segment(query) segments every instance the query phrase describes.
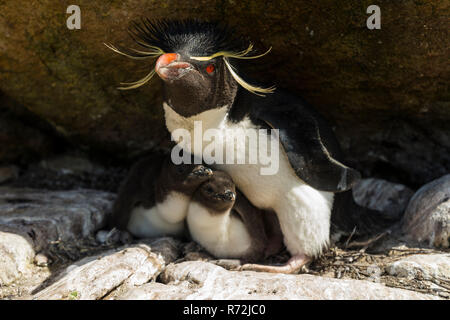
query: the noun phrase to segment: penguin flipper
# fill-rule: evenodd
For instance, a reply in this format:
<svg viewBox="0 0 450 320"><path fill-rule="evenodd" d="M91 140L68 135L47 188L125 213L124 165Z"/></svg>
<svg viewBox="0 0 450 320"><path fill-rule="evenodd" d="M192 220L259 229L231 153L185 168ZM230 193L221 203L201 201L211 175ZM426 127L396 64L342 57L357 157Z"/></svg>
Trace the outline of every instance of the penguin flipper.
<svg viewBox="0 0 450 320"><path fill-rule="evenodd" d="M148 207L155 202L154 197L155 197L154 184L159 174L162 163L166 156L156 155L156 154L144 158L140 160L132 166L127 176L120 186L117 197L112 208L112 213L107 220L107 226L111 229L115 227L120 230L126 230L132 211L136 205L140 203L145 206Z"/></svg>
<svg viewBox="0 0 450 320"><path fill-rule="evenodd" d="M293 169L298 177L306 183L316 189L321 191L338 192L349 190L360 178L359 172L343 164L334 157L337 154L336 147L331 151L331 141L325 141L325 137L330 140L331 130L324 128L323 122L306 107L300 104L287 104L269 107L265 107L258 110L256 117L261 121L265 122L270 128L279 130L279 139Z"/></svg>

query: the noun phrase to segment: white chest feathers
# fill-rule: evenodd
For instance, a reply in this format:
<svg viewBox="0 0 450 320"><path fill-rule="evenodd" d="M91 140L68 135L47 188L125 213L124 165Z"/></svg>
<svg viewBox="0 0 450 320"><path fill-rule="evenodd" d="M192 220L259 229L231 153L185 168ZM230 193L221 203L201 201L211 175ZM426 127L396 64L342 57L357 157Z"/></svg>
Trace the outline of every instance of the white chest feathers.
<svg viewBox="0 0 450 320"><path fill-rule="evenodd" d="M205 207L200 205L196 202L191 202L188 212L187 219L189 230L193 239L205 248L208 252L217 257L222 258L241 258L251 250L251 238L245 226L241 220L231 214L231 210L227 212L218 214L211 214Z"/></svg>
<svg viewBox="0 0 450 320"><path fill-rule="evenodd" d="M133 209L127 229L131 233L135 236L141 238L145 238L167 236L180 236L184 230L184 221L186 217L189 204L190 198L178 192L170 192L164 200L164 201L151 208L147 209L140 207Z"/></svg>
<svg viewBox="0 0 450 320"><path fill-rule="evenodd" d="M169 193L163 201L156 204L158 211L159 216L163 219L169 223L178 223L184 221L186 217L188 208L190 201L190 197L189 197L182 193L174 191Z"/></svg>

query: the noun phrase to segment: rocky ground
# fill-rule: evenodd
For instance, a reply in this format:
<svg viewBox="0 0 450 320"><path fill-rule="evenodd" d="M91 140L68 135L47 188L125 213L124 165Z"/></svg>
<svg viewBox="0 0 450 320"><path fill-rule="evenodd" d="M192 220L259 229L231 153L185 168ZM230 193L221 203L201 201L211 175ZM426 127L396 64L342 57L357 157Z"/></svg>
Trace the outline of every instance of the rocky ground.
<svg viewBox="0 0 450 320"><path fill-rule="evenodd" d="M9 166L0 168L0 267L0 299L450 299L450 253L449 249L450 221L450 175L445 176L426 185L415 192L404 186L377 179L364 179L353 192L358 203L374 208L382 209L392 215L402 217L398 224L386 232L371 238L359 238L354 235L340 237L334 236L331 248L298 275L282 275L235 270L237 261L214 259L194 243L168 238L139 240L123 246L101 244L96 239L97 232L102 229L115 196L114 192L126 170L99 167L82 158L66 156L48 160L24 170ZM276 263L285 261L289 256L285 252L267 262Z"/></svg>

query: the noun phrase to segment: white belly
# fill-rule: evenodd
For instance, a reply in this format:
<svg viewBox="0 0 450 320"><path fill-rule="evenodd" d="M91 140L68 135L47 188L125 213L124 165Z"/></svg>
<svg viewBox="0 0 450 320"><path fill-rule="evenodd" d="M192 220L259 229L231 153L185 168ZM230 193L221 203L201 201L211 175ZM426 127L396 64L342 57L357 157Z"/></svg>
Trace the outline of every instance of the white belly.
<svg viewBox="0 0 450 320"><path fill-rule="evenodd" d="M204 207L193 201L188 209L187 222L192 238L206 249L210 253L215 256L221 258L241 258L251 250L251 239L249 234L242 221L232 215L228 212L226 213L213 215Z"/></svg>
<svg viewBox="0 0 450 320"><path fill-rule="evenodd" d="M128 224L127 229L130 233L139 238L148 238L166 236L180 236L183 232L184 226L184 222L174 223L170 223L165 220L161 218L156 207L153 207L149 209L146 209L142 207L137 207L132 211L129 223Z"/></svg>
<svg viewBox="0 0 450 320"><path fill-rule="evenodd" d="M184 228L184 221L186 217L189 204L190 198L178 192L172 192L167 195L164 201L149 209L138 207L132 211L129 223L127 228L134 236L142 238L168 236L178 236L182 235Z"/></svg>
<svg viewBox="0 0 450 320"><path fill-rule="evenodd" d="M157 203L156 207L161 218L170 223L178 223L184 221L186 217L189 204L191 198L184 194L177 192L170 192L166 197L163 202Z"/></svg>

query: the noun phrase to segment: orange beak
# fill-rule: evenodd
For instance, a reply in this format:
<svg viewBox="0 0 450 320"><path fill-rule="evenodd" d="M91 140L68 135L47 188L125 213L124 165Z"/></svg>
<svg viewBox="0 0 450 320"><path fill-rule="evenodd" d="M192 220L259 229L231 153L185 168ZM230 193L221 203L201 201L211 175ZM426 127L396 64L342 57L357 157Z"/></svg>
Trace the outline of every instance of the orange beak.
<svg viewBox="0 0 450 320"><path fill-rule="evenodd" d="M184 62L179 61L180 55L176 53L167 53L160 56L157 61L155 67L156 72L162 80L167 81L179 79L183 76L188 72L194 68L190 63Z"/></svg>

